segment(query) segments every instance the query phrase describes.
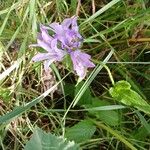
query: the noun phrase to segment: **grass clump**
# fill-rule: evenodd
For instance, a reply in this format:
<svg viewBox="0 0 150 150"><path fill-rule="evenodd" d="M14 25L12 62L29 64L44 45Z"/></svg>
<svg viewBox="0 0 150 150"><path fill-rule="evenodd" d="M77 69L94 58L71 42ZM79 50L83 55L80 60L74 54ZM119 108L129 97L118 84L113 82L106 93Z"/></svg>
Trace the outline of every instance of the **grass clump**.
<svg viewBox="0 0 150 150"><path fill-rule="evenodd" d="M33 142L39 143L39 149L52 149L52 146L57 149L62 148L86 149L130 149L135 150L137 149L146 150L150 148L150 128L149 117L150 107L149 109L150 89L150 64L149 60L150 50L149 44L150 40L149 20L150 16L149 1L139 0L130 1L112 0L113 1L103 0L101 2L94 0L89 1L64 0L46 1L38 0L20 0L16 1L12 0L6 1L1 0L0 3L0 116L0 149L7 150L33 149ZM81 49L92 56L92 60L97 66L89 71L85 79L81 82L77 84L77 77L69 67L67 68L64 63L52 64L50 72L45 74L42 62L32 62L32 58L41 48L31 48L28 46L36 42L40 24L48 25L53 22L61 22L65 19L74 15L78 15L79 30L84 39L84 41Z"/></svg>

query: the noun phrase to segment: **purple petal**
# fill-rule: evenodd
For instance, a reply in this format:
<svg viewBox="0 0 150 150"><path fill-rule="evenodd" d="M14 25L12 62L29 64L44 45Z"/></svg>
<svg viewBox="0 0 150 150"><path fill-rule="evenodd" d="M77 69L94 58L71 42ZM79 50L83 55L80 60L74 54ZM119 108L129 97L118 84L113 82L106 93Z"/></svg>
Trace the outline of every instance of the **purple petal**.
<svg viewBox="0 0 150 150"><path fill-rule="evenodd" d="M91 56L87 54L80 51L81 50L75 50L77 51L73 51L70 53L72 61L73 61L73 67L79 77L82 79L86 76L87 70L87 68L96 66L94 65L95 64L90 61Z"/></svg>
<svg viewBox="0 0 150 150"><path fill-rule="evenodd" d="M42 61L50 58L50 54L48 53L39 53L35 55L32 59L33 61L37 62L38 61Z"/></svg>
<svg viewBox="0 0 150 150"><path fill-rule="evenodd" d="M66 18L68 19L64 19L63 23L62 21L62 26L65 28L69 28L69 27L72 23L72 18Z"/></svg>
<svg viewBox="0 0 150 150"><path fill-rule="evenodd" d="M73 67L78 76L82 79L86 76L87 70L82 64L82 63L77 61L76 58L72 55L71 54L71 58L73 62Z"/></svg>
<svg viewBox="0 0 150 150"><path fill-rule="evenodd" d="M71 29L74 29L72 30L78 31L77 18L78 17L73 16L73 17L65 19L62 23L63 28L68 28L68 30L71 25Z"/></svg>
<svg viewBox="0 0 150 150"><path fill-rule="evenodd" d="M72 29L77 32L78 32L77 17L74 17L72 21Z"/></svg>
<svg viewBox="0 0 150 150"><path fill-rule="evenodd" d="M47 72L49 70L49 66L53 63L54 60L48 60L44 61L44 70Z"/></svg>
<svg viewBox="0 0 150 150"><path fill-rule="evenodd" d="M51 42L53 38L49 35L47 30L45 26L44 25L40 25L41 34L42 38L45 42L50 43Z"/></svg>
<svg viewBox="0 0 150 150"><path fill-rule="evenodd" d="M51 44L51 48L55 49L57 46L57 39L53 39L50 44Z"/></svg>
<svg viewBox="0 0 150 150"><path fill-rule="evenodd" d="M57 48L57 39L54 39L53 41L52 39L51 46L53 50L53 52L54 50L58 57L58 60L62 60L62 56L63 58L65 54L66 56L67 52L63 50Z"/></svg>
<svg viewBox="0 0 150 150"><path fill-rule="evenodd" d="M58 23L53 23L49 25L54 31L56 34L60 34L63 35L64 31L62 27L63 26Z"/></svg>
<svg viewBox="0 0 150 150"><path fill-rule="evenodd" d="M78 65L80 66L76 67L76 72L77 74L80 78L80 80L84 79L86 75L87 71L87 68L86 68L81 65L82 66Z"/></svg>
<svg viewBox="0 0 150 150"><path fill-rule="evenodd" d="M95 67L95 64L94 63L90 61L91 57L91 56L87 54L80 51L81 50L76 50L74 55L78 56L78 60L79 58L80 60L84 66L89 67Z"/></svg>
<svg viewBox="0 0 150 150"><path fill-rule="evenodd" d="M49 52L53 51L52 50L50 46L50 44L49 44L42 39L41 35L39 35L37 41L38 45L44 49Z"/></svg>

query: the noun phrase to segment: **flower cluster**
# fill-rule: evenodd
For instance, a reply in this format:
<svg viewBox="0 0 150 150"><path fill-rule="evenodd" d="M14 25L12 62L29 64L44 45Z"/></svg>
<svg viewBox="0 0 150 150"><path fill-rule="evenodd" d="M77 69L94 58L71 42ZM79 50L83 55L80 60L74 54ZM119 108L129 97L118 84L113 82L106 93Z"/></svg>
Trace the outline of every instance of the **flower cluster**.
<svg viewBox="0 0 150 150"><path fill-rule="evenodd" d="M50 64L57 61L62 61L65 55L69 54L73 63L73 68L76 73L79 77L81 79L82 79L86 76L87 70L87 69L91 67L91 68L95 66L90 60L91 58L91 56L87 54L80 51L80 49L83 39L78 30L77 19L77 17L71 17L73 18L68 18L64 20L61 24L57 23L56 22L51 24L48 26L40 25L40 33L38 34L37 43L30 46L40 47L47 51L44 53L39 53L34 56L32 60L36 62L39 61L44 61L44 67L45 71L48 70ZM52 36L51 34L50 36L49 31L53 32Z"/></svg>

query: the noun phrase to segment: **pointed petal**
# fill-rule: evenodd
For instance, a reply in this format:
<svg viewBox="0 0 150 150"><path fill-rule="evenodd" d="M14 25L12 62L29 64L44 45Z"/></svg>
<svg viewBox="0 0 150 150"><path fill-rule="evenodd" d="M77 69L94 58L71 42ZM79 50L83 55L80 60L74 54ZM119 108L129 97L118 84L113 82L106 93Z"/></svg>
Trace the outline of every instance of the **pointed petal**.
<svg viewBox="0 0 150 150"><path fill-rule="evenodd" d="M77 50L77 52L76 50L74 55L75 55L79 58L77 59L81 59L80 60L84 66L89 67L95 67L95 64L94 63L90 61L91 57L90 55L80 51L81 50Z"/></svg>
<svg viewBox="0 0 150 150"><path fill-rule="evenodd" d="M70 54L73 64L73 67L77 74L80 78L81 79L85 78L87 72L87 68L96 66L94 65L95 64L91 62L89 58L91 58L91 56L87 54L82 52L79 50L75 51L72 51Z"/></svg>
<svg viewBox="0 0 150 150"><path fill-rule="evenodd" d="M49 52L52 52L52 50L49 44L47 43L42 39L38 38L37 41L38 45L42 48Z"/></svg>
<svg viewBox="0 0 150 150"><path fill-rule="evenodd" d="M54 60L48 60L44 61L44 70L47 72L49 69L50 64L53 63Z"/></svg>
<svg viewBox="0 0 150 150"><path fill-rule="evenodd" d="M41 61L46 60L50 58L50 54L48 53L39 53L35 55L32 59L33 61L38 62L36 61Z"/></svg>
<svg viewBox="0 0 150 150"><path fill-rule="evenodd" d="M61 24L54 22L56 23L53 23L49 25L53 30L56 34L63 34L63 30L62 25L59 25Z"/></svg>
<svg viewBox="0 0 150 150"><path fill-rule="evenodd" d="M57 46L57 39L53 39L50 44L51 44L51 48L55 49Z"/></svg>
<svg viewBox="0 0 150 150"><path fill-rule="evenodd" d="M69 28L69 27L72 23L72 18L66 18L68 19L64 19L63 23L62 21L62 26L65 28Z"/></svg>
<svg viewBox="0 0 150 150"><path fill-rule="evenodd" d="M77 17L74 17L72 21L72 29L77 32L78 32Z"/></svg>
<svg viewBox="0 0 150 150"><path fill-rule="evenodd" d="M87 68L83 68L85 67L78 69L76 69L77 76L78 75L80 78L80 80L84 79L86 75L87 71Z"/></svg>
<svg viewBox="0 0 150 150"><path fill-rule="evenodd" d="M78 17L73 16L73 17L65 19L62 23L63 28L68 28L68 30L71 25L71 29L75 30L73 31L78 31L77 18Z"/></svg>
<svg viewBox="0 0 150 150"><path fill-rule="evenodd" d="M41 34L42 38L45 42L50 43L51 42L53 38L49 35L47 30L45 26L44 25L40 25Z"/></svg>

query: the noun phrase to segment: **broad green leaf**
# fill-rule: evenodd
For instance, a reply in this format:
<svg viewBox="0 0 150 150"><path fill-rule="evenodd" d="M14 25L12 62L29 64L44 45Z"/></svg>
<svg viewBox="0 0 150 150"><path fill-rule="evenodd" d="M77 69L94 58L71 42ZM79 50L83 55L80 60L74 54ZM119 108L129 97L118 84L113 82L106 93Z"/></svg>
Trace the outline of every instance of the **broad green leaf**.
<svg viewBox="0 0 150 150"><path fill-rule="evenodd" d="M80 122L75 125L67 130L66 133L66 135L65 135L69 140L73 140L78 143L85 141L89 139L91 139L91 138L96 130L96 128L91 121L87 120L84 120Z"/></svg>
<svg viewBox="0 0 150 150"><path fill-rule="evenodd" d="M72 141L73 142L68 141L62 137L60 136L56 136L50 133L47 133L43 131L39 128L37 128L34 132L31 139L27 143L24 149L25 150L79 150L79 146Z"/></svg>
<svg viewBox="0 0 150 150"><path fill-rule="evenodd" d="M64 86L65 94L68 95L72 98L74 98L75 89L75 85L73 84L67 83L66 82Z"/></svg>
<svg viewBox="0 0 150 150"><path fill-rule="evenodd" d="M90 104L92 103L92 97L91 93L90 88L87 88L86 90L81 97L79 102L77 103L81 105ZM75 91L75 95L79 92L84 83L83 81L79 83L76 87Z"/></svg>
<svg viewBox="0 0 150 150"><path fill-rule="evenodd" d="M150 105L136 92L131 89L131 85L126 81L121 81L117 82L114 86L115 87L110 88L109 91L112 97L116 100L126 105L135 107L136 108L140 110L145 112L146 113L150 114Z"/></svg>
<svg viewBox="0 0 150 150"><path fill-rule="evenodd" d="M119 123L120 117L118 112L114 110L106 110L98 111L91 110L87 112L91 113L90 114L94 116L98 119L111 126L115 126L120 124ZM87 105L86 108L91 108L91 109L96 107L109 106L111 105L108 103L108 102L100 100L98 98L94 98L92 99L92 103L91 105Z"/></svg>

